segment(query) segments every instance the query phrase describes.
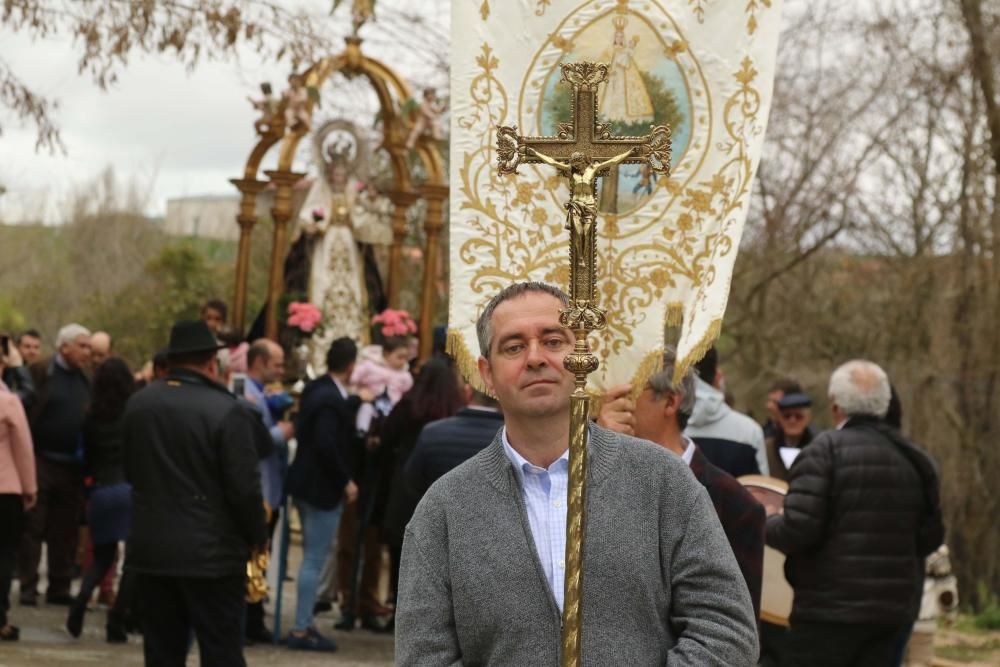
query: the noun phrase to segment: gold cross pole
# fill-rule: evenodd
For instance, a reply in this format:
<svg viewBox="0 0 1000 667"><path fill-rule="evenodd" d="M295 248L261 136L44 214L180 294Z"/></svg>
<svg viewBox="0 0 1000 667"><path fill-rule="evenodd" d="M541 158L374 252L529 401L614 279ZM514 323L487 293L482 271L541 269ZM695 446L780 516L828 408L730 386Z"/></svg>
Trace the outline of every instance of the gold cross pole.
<svg viewBox="0 0 1000 667"><path fill-rule="evenodd" d="M646 163L656 173L669 174L671 151L671 133L668 126L651 127L650 133L641 137L612 136L609 123L598 122L597 88L608 76L608 65L601 63L580 62L561 64L561 82L573 87L572 121L559 123L556 137L525 137L518 134L516 126L503 126L497 129L498 170L501 174L516 173L520 164L547 164L569 179L570 199L565 205L570 236L570 304L560 314L560 324L575 333L575 347L564 359L564 367L575 375L575 388L571 398L566 558L562 639L562 667L579 667L581 646L581 594L585 515L586 446L589 417L589 401L586 389L587 376L600 366L597 357L589 349L588 334L606 326L606 311L599 307L596 285L596 260L597 178L608 174L611 167L625 163Z"/></svg>

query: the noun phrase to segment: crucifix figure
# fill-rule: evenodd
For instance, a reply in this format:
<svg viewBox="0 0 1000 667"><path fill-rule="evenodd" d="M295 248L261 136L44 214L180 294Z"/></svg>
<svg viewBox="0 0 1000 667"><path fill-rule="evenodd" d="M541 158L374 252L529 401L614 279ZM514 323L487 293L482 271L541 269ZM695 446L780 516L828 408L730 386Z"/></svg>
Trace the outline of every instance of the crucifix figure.
<svg viewBox="0 0 1000 667"><path fill-rule="evenodd" d="M575 347L564 359L564 366L575 375L575 387L571 399L565 584L562 643L562 667L577 667L580 663L581 632L580 601L584 531L584 503L589 397L586 390L587 375L597 369L599 361L589 348L588 333L606 327L606 312L597 304L596 261L597 180L619 164L645 164L653 173L668 174L671 152L671 134L668 126L651 127L649 134L641 137L613 137L609 123L598 123L597 88L608 76L608 66L602 63L581 62L561 64L561 82L573 86L572 120L559 123L557 137L525 137L518 134L516 126L501 126L497 132L497 157L499 173L516 173L520 164L544 164L554 167L570 181L570 199L565 205L570 236L570 303L560 316L561 325L574 331Z"/></svg>

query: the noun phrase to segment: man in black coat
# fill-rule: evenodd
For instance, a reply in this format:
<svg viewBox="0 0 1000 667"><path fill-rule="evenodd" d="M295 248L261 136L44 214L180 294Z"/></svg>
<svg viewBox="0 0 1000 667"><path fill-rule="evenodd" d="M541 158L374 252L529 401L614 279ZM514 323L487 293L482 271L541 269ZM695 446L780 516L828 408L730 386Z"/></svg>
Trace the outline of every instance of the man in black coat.
<svg viewBox="0 0 1000 667"><path fill-rule="evenodd" d="M503 424L503 415L496 400L466 385L466 390L471 394L468 405L460 410L455 416L429 423L422 429L412 453L404 469L405 481L419 499L435 481L489 445Z"/></svg>
<svg viewBox="0 0 1000 667"><path fill-rule="evenodd" d="M295 622L287 638L288 648L315 651L334 651L337 647L334 641L320 634L313 625L314 607L317 596L320 574L331 543L337 533L344 496L351 500L357 497L358 487L353 478L355 469L356 413L362 401L375 398L367 393L362 397L350 395L347 388L357 355L357 346L350 338L334 340L327 355L328 373L306 385L300 400L300 408L295 425L298 447L286 479L285 492L292 497L299 514L303 532L303 557L297 577L297 594Z"/></svg>
<svg viewBox="0 0 1000 667"><path fill-rule="evenodd" d="M146 666L184 666L192 628L198 641L201 665L244 667L242 648L246 567L252 549L261 548L266 541L266 524L257 463L256 445L262 430L254 415L217 381L216 352L219 344L203 321L180 321L172 328L168 353L170 372L164 380L155 381L132 397L126 409L124 461L133 496L132 530L128 542L126 568L140 575L138 584L144 618L144 653Z"/></svg>
<svg viewBox="0 0 1000 667"><path fill-rule="evenodd" d="M913 621L919 601L924 558L942 544L944 531L940 512L937 469L929 457L882 421L889 406L890 387L884 370L869 361L851 361L838 368L830 378L829 392L836 429L820 435L798 455L789 472L789 487L782 513L770 516L767 525L767 544L786 554L786 577L795 591L785 665L818 667L892 665L892 649L901 630Z"/></svg>

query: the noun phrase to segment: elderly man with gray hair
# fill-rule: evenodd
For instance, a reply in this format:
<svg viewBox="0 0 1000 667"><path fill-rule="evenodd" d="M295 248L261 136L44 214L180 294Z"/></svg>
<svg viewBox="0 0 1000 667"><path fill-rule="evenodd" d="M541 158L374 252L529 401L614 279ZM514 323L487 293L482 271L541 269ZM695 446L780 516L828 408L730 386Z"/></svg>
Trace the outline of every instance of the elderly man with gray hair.
<svg viewBox="0 0 1000 667"><path fill-rule="evenodd" d="M25 525L19 550L20 604L33 606L37 603L38 568L43 540L48 548L48 574L47 603L71 604L70 585L73 574L79 519L83 502L83 475L77 453L90 391L89 379L86 374L91 355L90 341L91 331L74 322L61 328L56 339L56 354L52 359L34 364L31 369L37 397L28 414L36 458L38 493L37 505L25 516Z"/></svg>
<svg viewBox="0 0 1000 667"><path fill-rule="evenodd" d="M763 570L765 509L734 477L712 464L693 441L683 433L695 406L695 382L693 372L689 369L678 381L674 381L676 351L668 346L664 352L662 370L651 377L632 406L630 401L605 403L599 422L624 433L623 421L629 422L636 437L653 442L681 457L708 493L744 578L754 606L755 615L759 615ZM632 420L623 420L605 413L616 408L632 413Z"/></svg>
<svg viewBox="0 0 1000 667"><path fill-rule="evenodd" d="M818 667L892 665L892 651L899 633L915 618L925 558L942 543L944 533L939 506L937 469L931 459L884 421L891 395L888 377L880 367L869 361L853 360L836 369L829 380L829 396L836 429L819 435L796 459L789 472L789 489L782 512L768 518L766 543L786 554L786 576L795 592L785 665Z"/></svg>

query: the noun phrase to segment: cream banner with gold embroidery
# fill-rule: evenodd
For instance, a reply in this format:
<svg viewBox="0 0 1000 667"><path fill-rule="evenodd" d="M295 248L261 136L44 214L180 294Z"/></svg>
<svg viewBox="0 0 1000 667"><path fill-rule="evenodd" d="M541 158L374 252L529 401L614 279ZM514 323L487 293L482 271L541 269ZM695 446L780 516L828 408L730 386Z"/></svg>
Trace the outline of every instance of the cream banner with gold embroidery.
<svg viewBox="0 0 1000 667"><path fill-rule="evenodd" d="M559 63L588 60L608 63L611 71L598 93L600 115L615 135L643 135L654 125L669 124L674 138L671 177L660 178L644 165L621 165L599 183L598 286L601 307L608 310L608 327L590 336L602 367L589 377L596 390L626 381L643 382L658 366L666 325L682 324L677 353L683 367L697 360L719 335L770 106L780 20L780 0L468 0L454 0L452 22L451 95L451 185L449 346L467 376L477 379L475 321L487 301L505 285L524 278L545 281L566 289L569 280L568 233L564 228L568 188L554 170L543 165L523 165L518 176L499 176L496 167L496 127L515 124L524 136L556 136L559 123L571 120L571 86L559 83Z"/></svg>

